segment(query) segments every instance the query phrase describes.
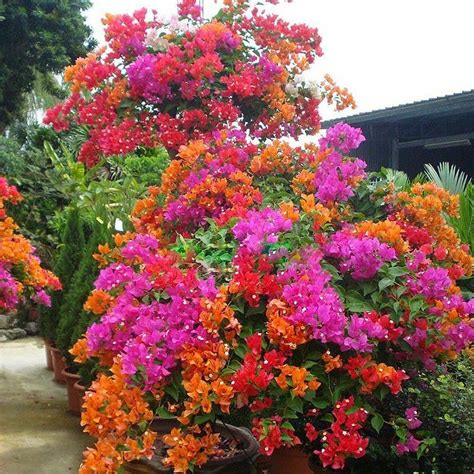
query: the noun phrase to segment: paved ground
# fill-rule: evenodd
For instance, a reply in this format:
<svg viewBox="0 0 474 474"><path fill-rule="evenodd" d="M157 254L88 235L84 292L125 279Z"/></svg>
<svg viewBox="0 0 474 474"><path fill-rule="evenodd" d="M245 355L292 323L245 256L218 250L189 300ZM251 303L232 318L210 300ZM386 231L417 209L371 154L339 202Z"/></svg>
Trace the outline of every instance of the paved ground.
<svg viewBox="0 0 474 474"><path fill-rule="evenodd" d="M65 387L52 382L52 372L46 370L44 348L41 338L29 338L0 343L0 474L61 474L76 473L82 457L82 452L91 440L80 431L79 418L67 413L67 396Z"/></svg>

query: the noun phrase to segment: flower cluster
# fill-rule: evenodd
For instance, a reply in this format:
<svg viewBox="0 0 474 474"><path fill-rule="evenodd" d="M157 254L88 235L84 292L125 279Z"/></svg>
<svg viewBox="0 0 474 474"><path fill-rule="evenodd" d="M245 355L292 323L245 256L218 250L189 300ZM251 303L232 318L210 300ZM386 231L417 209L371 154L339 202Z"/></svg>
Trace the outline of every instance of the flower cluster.
<svg viewBox="0 0 474 474"><path fill-rule="evenodd" d="M275 244L278 240L278 233L291 230L292 224L291 220L284 218L280 212L270 208L266 208L258 211L249 211L246 216L237 223L233 229L233 233L237 240L249 250L252 254L258 254L262 252L265 244Z"/></svg>
<svg viewBox="0 0 474 474"><path fill-rule="evenodd" d="M132 460L138 457L151 457L156 434L148 428L153 418L153 412L141 395L141 391L136 387L127 387L121 371L119 359L117 359L112 367L112 376L101 375L93 384L84 402L85 414L81 422L85 427L85 431L98 440L94 449L88 449L85 453L85 458L79 472L83 474L104 473L115 473L123 462L127 460Z"/></svg>
<svg viewBox="0 0 474 474"><path fill-rule="evenodd" d="M331 238L323 248L326 256L333 258L340 262L339 265L340 272L350 272L353 278L359 280L371 279L375 275L385 262L395 259L396 255L395 249L384 243L381 243L376 237L354 236L344 231L339 231L332 235Z"/></svg>
<svg viewBox="0 0 474 474"><path fill-rule="evenodd" d="M416 407L410 407L405 410L406 426L409 431L406 434L404 439L398 442L395 447L396 451L398 455L402 455L417 451L421 443L421 440L417 439L410 431L418 428L423 424L418 418L418 412Z"/></svg>
<svg viewBox="0 0 474 474"><path fill-rule="evenodd" d="M326 97L340 108L355 105L350 94L329 81L316 85L300 80L301 75L322 53L317 29L301 25L292 25L258 8L250 8L250 2L228 1L221 14L209 20L201 18L199 6L192 0L186 0L179 3L178 21L163 22L154 12L149 16L144 8L131 15L109 15L105 18L107 47L99 50L66 69L65 80L69 83L72 94L67 100L47 111L45 121L59 131L68 130L74 123L88 128L89 139L80 148L79 159L90 166L98 162L100 156L121 155L134 151L139 146L153 147L160 144L173 153L192 139L210 138L216 130L224 130L230 125L236 125L260 138L317 133L320 127L318 104Z"/></svg>
<svg viewBox="0 0 474 474"><path fill-rule="evenodd" d="M334 469L343 469L347 458L350 457L359 458L364 456L369 442L368 438L364 438L360 433L367 419L368 415L367 411L361 408L349 414L348 412L354 405L354 399L352 396L347 399L337 402L332 413L335 420L330 426L330 430L323 432L321 440L324 446L316 452L319 456L324 467L330 466Z"/></svg>
<svg viewBox="0 0 474 474"><path fill-rule="evenodd" d="M59 280L50 272L42 268L40 260L35 254L35 249L27 239L17 232L18 227L10 216L6 215L5 202L16 204L21 200L21 195L14 186L10 186L5 178L0 177L0 310L7 311L15 310L19 304L27 298L39 304L48 306L50 302L48 291L58 290L61 286Z"/></svg>

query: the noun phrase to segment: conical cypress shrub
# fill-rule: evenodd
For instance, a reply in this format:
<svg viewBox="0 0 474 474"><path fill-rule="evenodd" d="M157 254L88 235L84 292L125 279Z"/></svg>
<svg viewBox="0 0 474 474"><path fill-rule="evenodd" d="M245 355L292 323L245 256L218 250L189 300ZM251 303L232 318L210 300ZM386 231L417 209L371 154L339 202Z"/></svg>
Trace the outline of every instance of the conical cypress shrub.
<svg viewBox="0 0 474 474"><path fill-rule="evenodd" d="M61 241L61 247L55 261L53 270L60 280L62 285L62 291L55 292L52 296L51 306L43 310L41 314L40 327L43 336L52 341L56 341L57 328L60 317L60 309L64 301L65 296L69 291L74 273L77 271L84 251L85 243L84 231L79 212L76 208L69 211Z"/></svg>
<svg viewBox="0 0 474 474"><path fill-rule="evenodd" d="M69 356L68 351L80 336L87 328L88 322L84 314L83 306L93 288L93 284L99 272L98 263L93 256L97 251L99 244L105 244L108 240L108 232L104 227L97 223L93 225L91 236L88 241L79 266L72 279L69 291L65 296L63 303L60 309L60 318L58 326L56 343L59 349L63 352L65 356ZM81 332L77 335L76 327L81 323Z"/></svg>

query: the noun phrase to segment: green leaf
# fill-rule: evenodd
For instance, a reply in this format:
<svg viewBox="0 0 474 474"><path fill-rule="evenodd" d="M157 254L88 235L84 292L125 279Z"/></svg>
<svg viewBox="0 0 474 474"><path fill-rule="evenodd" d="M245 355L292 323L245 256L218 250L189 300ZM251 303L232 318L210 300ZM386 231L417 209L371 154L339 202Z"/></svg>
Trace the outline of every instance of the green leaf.
<svg viewBox="0 0 474 474"><path fill-rule="evenodd" d="M163 407L159 407L156 409L156 413L158 416L159 417L163 419L174 419L175 417L176 416L172 414Z"/></svg>
<svg viewBox="0 0 474 474"><path fill-rule="evenodd" d="M396 277L405 275L409 273L408 269L401 267L390 267L387 271L387 272L390 276L395 278Z"/></svg>
<svg viewBox="0 0 474 474"><path fill-rule="evenodd" d="M246 312L246 316L251 316L259 314L265 314L266 308L266 306L264 305L259 305L261 306L249 308Z"/></svg>
<svg viewBox="0 0 474 474"><path fill-rule="evenodd" d="M164 390L169 395L176 401L180 400L179 399L179 393L178 389L174 383L167 385Z"/></svg>
<svg viewBox="0 0 474 474"><path fill-rule="evenodd" d="M395 430L395 432L398 438L402 441L406 441L407 436L407 432L406 428L400 427L396 427Z"/></svg>
<svg viewBox="0 0 474 474"><path fill-rule="evenodd" d="M401 286L397 288L394 293L397 298L399 298L406 292L407 288L406 286Z"/></svg>
<svg viewBox="0 0 474 474"><path fill-rule="evenodd" d="M425 304L425 300L423 296L419 295L417 295L409 300L409 304L411 316L414 316L418 314Z"/></svg>
<svg viewBox="0 0 474 474"><path fill-rule="evenodd" d="M381 291L390 286L394 284L394 280L391 278L384 278L379 281L378 286L379 290Z"/></svg>
<svg viewBox="0 0 474 474"><path fill-rule="evenodd" d="M371 425L377 433L380 433L380 431L382 428L384 424L384 420L382 416L378 413L376 413L371 419Z"/></svg>
<svg viewBox="0 0 474 474"><path fill-rule="evenodd" d="M321 360L322 354L322 352L318 351L312 351L307 355L305 356L305 360L308 360L317 361Z"/></svg>
<svg viewBox="0 0 474 474"><path fill-rule="evenodd" d="M330 404L329 400L323 399L314 399L316 400L311 400L312 405L315 407L320 409L324 409L330 405Z"/></svg>
<svg viewBox="0 0 474 474"><path fill-rule="evenodd" d="M382 400L387 396L390 391L390 390L386 385L382 385L382 384L375 390L374 394L381 400Z"/></svg>
<svg viewBox="0 0 474 474"><path fill-rule="evenodd" d="M321 422L322 421L325 421L331 423L334 421L334 417L329 413L327 413L320 417Z"/></svg>
<svg viewBox="0 0 474 474"><path fill-rule="evenodd" d="M288 407L284 409L283 414L283 418L286 419L296 419L300 418L300 416L292 410Z"/></svg>
<svg viewBox="0 0 474 474"><path fill-rule="evenodd" d="M243 359L247 351L245 346L243 345L239 345L234 351L237 356Z"/></svg>
<svg viewBox="0 0 474 474"><path fill-rule="evenodd" d="M361 295L357 292L352 290L347 292L345 296L346 304L347 309L351 312L359 313L366 311L370 311L374 309L372 305Z"/></svg>
<svg viewBox="0 0 474 474"><path fill-rule="evenodd" d="M443 188L453 194L460 194L464 192L470 181L469 176L454 165L447 162L443 162L438 165L436 169L430 164L425 164L425 173L428 179L435 183L438 186Z"/></svg>
<svg viewBox="0 0 474 474"><path fill-rule="evenodd" d="M303 401L301 398L297 397L294 398L289 400L287 407L294 411L298 413L303 413Z"/></svg>
<svg viewBox="0 0 474 474"><path fill-rule="evenodd" d="M215 419L215 415L212 413L208 414L203 414L195 416L193 420L195 424L203 424L209 422L213 422Z"/></svg>

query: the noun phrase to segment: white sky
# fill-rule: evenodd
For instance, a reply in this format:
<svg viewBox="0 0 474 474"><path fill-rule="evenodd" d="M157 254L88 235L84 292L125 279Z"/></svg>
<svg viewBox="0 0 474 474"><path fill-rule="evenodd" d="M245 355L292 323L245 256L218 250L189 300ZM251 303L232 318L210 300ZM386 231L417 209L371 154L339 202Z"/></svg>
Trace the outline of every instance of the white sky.
<svg viewBox="0 0 474 474"><path fill-rule="evenodd" d="M348 87L358 103L358 113L467 90L474 89L474 0L295 0L289 4L283 3L274 9L286 20L305 23L318 28L323 40L324 56L315 63L311 76L319 78L329 72L339 85ZM176 0L95 0L92 7L87 13L88 22L93 27L96 38L102 41L100 18L107 12L114 13L132 12L141 7L156 8L165 18L176 13ZM215 10L214 0L205 0L207 14ZM324 119L332 118L336 114L324 111Z"/></svg>

